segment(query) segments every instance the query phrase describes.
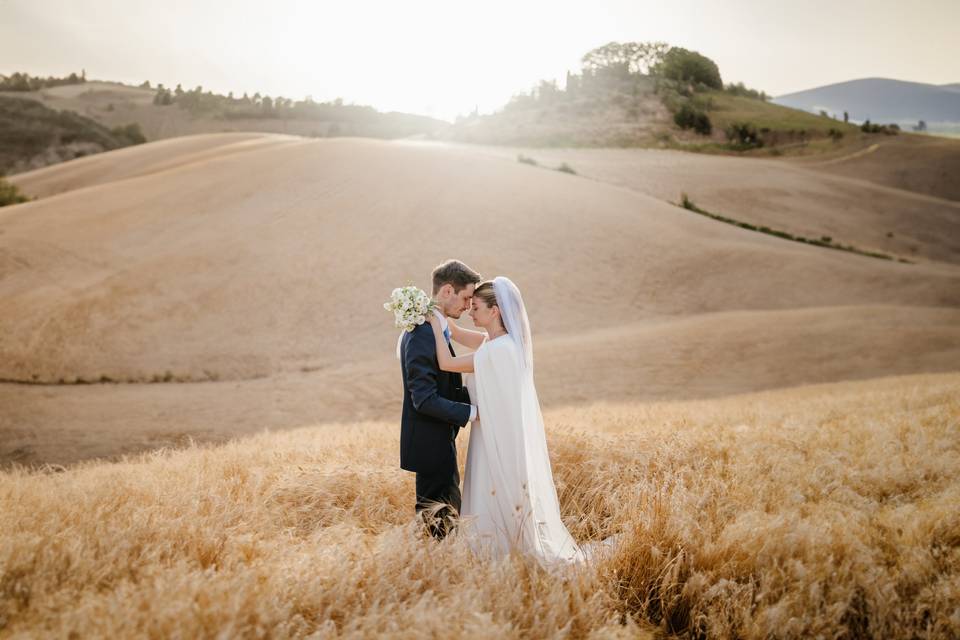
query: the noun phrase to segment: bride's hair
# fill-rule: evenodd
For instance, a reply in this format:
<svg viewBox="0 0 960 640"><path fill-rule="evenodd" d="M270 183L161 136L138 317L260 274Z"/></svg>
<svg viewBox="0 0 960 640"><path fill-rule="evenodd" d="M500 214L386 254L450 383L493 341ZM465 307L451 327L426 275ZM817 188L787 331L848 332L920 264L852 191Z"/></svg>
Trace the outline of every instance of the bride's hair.
<svg viewBox="0 0 960 640"><path fill-rule="evenodd" d="M500 308L495 294L493 282L492 280L486 280L477 285L474 291L474 297L484 301L487 306ZM499 319L501 326L506 331L502 316Z"/></svg>

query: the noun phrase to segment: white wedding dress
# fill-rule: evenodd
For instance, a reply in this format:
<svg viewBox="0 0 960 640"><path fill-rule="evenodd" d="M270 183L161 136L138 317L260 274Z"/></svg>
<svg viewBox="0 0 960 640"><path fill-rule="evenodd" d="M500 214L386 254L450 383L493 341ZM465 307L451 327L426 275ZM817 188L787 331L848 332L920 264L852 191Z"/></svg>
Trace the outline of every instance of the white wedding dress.
<svg viewBox="0 0 960 640"><path fill-rule="evenodd" d="M546 443L543 420L532 374L532 346L529 341L529 326L518 289L507 278L496 278L494 288L508 334L482 343L474 355L474 374L467 376L466 384L472 401L479 408L479 419L472 423L464 477L460 528L474 551L500 558L513 550L532 555L547 565L584 562L590 554L578 546L562 521Z"/></svg>

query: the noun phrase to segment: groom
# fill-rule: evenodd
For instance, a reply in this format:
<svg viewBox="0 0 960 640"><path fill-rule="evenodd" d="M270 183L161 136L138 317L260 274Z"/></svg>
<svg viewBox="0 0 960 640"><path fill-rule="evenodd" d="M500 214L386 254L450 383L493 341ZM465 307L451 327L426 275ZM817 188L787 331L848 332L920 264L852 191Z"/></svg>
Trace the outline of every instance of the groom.
<svg viewBox="0 0 960 640"><path fill-rule="evenodd" d="M451 529L461 507L460 480L455 439L461 427L478 416L476 407L470 405L469 395L462 382L461 374L440 371L437 359L435 338L430 323L423 323L402 336L400 354L404 396L401 421L400 450L400 467L416 473L416 514L424 518L432 536L441 540ZM480 275L458 260L448 260L432 271L432 294L437 304L450 353L455 356L446 317L459 318L470 305L475 287L481 280Z"/></svg>

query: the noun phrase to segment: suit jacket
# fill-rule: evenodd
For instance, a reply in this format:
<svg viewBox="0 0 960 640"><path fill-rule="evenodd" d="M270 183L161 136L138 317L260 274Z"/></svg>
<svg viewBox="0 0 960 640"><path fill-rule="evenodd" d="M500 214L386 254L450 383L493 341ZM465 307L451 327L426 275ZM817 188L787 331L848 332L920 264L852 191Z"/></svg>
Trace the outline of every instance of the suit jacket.
<svg viewBox="0 0 960 640"><path fill-rule="evenodd" d="M461 427L469 421L470 413L469 394L463 386L460 373L441 371L437 360L435 340L431 324L423 323L401 337L401 366L404 394L401 421L400 448L400 467L405 470L426 473L451 473L457 469L457 455L455 439ZM453 348L449 345L450 354L455 355Z"/></svg>

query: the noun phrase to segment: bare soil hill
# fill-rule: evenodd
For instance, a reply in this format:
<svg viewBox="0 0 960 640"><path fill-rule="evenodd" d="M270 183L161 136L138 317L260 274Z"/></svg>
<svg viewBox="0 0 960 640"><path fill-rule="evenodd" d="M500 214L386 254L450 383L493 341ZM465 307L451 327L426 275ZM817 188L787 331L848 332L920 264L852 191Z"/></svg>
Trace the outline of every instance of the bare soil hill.
<svg viewBox="0 0 960 640"><path fill-rule="evenodd" d="M352 139L317 140L285 136L229 134L142 145L17 176L16 182L58 194L0 211L0 461L61 462L140 450L190 437L217 440L240 433L326 421L396 418L400 390L399 367L392 355L397 333L381 304L393 287L410 282L426 287L430 268L447 257L458 256L487 276L507 274L523 289L535 335L539 386L545 405L558 406L593 400L695 398L816 382L955 370L960 358L960 269L948 262L897 263L787 241L719 223L630 188L522 164L479 148Z"/></svg>
<svg viewBox="0 0 960 640"><path fill-rule="evenodd" d="M883 136L871 141L864 141L860 148L848 149L839 154L819 157L804 157L793 160L799 165L829 174L866 180L879 184L960 202L960 140L930 135L901 134L896 136Z"/></svg>
<svg viewBox="0 0 960 640"><path fill-rule="evenodd" d="M829 237L834 241L914 261L938 261L960 264L960 202L922 193L876 184L871 175L847 175L832 169L845 163L840 159L834 165L785 162L781 160L686 153L674 150L636 149L566 149L508 148L488 146L482 152L506 158L524 157L547 169L565 164L582 176L627 188L668 202L679 203L684 192L699 206L712 213L813 238Z"/></svg>

